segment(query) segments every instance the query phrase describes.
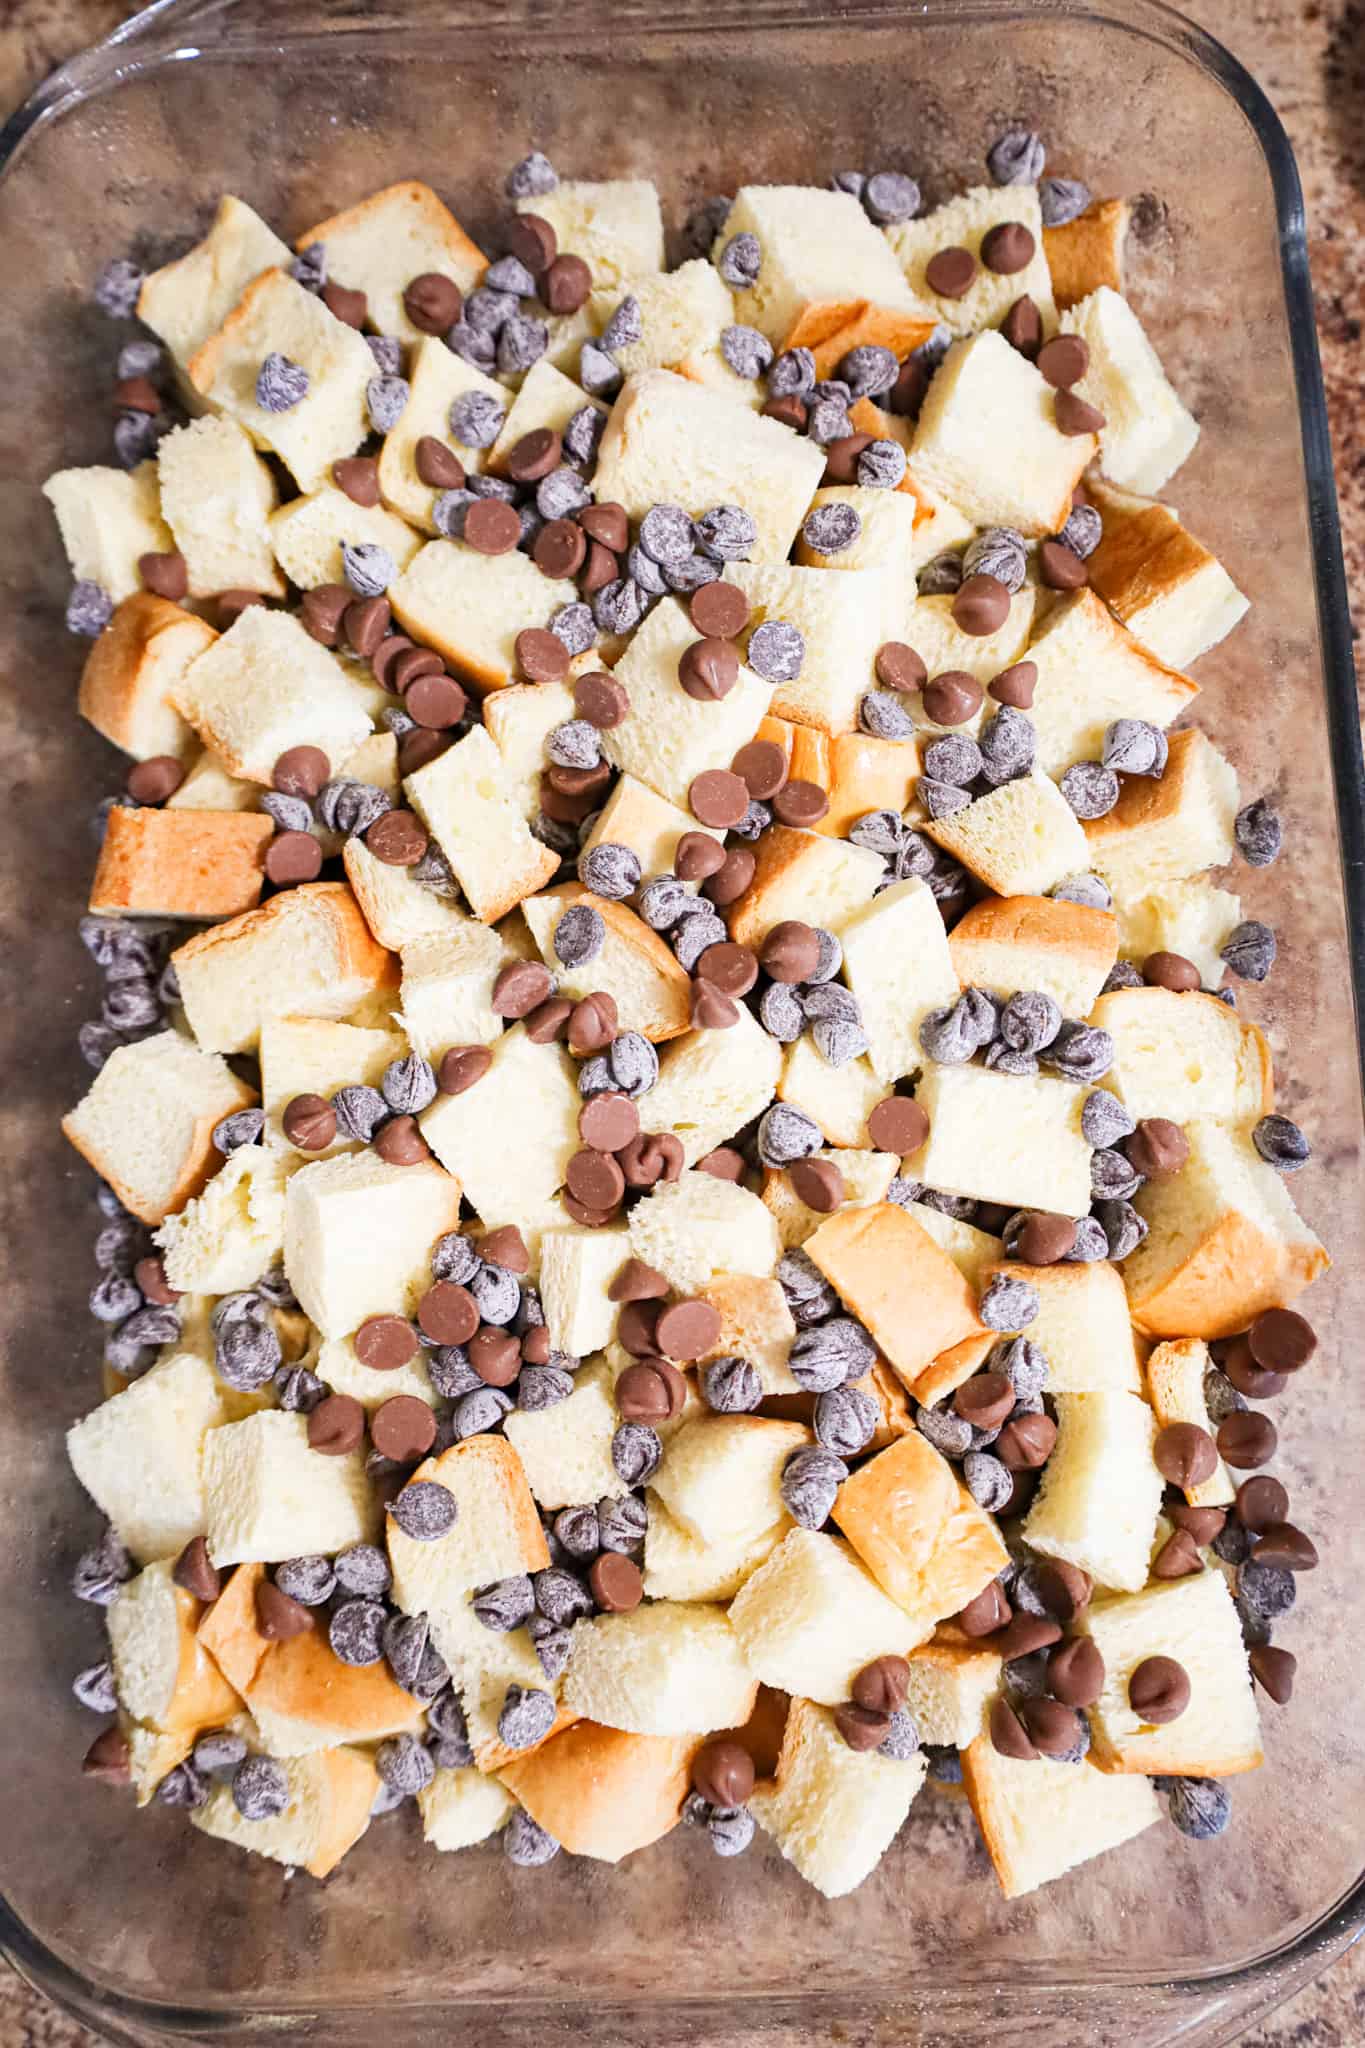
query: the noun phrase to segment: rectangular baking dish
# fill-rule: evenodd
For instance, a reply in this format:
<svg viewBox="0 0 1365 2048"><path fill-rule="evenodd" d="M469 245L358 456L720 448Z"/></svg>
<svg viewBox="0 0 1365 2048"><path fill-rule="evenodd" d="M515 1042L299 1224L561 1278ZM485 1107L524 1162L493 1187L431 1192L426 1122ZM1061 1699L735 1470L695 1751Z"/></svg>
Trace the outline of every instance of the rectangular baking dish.
<svg viewBox="0 0 1365 2048"><path fill-rule="evenodd" d="M163 0L53 78L0 136L0 245L7 284L0 548L0 669L9 789L0 900L9 991L0 1488L7 1596L0 1706L11 1754L0 1852L1 1938L18 1965L109 2039L508 2044L817 2041L974 2042L1222 2042L1295 1987L1361 1927L1364 1724L1358 1701L1364 1551L1349 1341L1365 1318L1365 1195L1356 1004L1365 956L1365 799L1346 607L1297 177L1283 129L1251 78L1207 36L1152 0L1030 5L938 0L922 7L679 0L667 11L632 4L311 6L303 0ZM98 1330L82 1311L96 1223L89 1176L59 1140L56 1119L87 1085L74 1034L98 998L75 932L95 851L87 820L122 769L72 707L81 649L61 632L65 568L38 484L54 466L110 459L103 405L115 344L88 286L113 254L160 261L202 228L220 191L237 192L289 235L394 177L429 177L476 237L493 232L502 174L531 145L573 175L654 177L674 227L701 197L751 181L825 180L833 167L905 167L922 180L927 205L982 177L986 144L1016 118L1045 134L1052 169L1135 199L1131 289L1171 372L1205 429L1173 499L1254 600L1250 619L1199 665L1199 718L1238 765L1246 795L1270 790L1286 815L1291 853L1273 870L1236 876L1247 909L1280 933L1277 973L1245 1003L1271 1034L1284 1109L1309 1128L1316 1156L1294 1191L1338 1262L1311 1298L1320 1358L1277 1406L1283 1476L1325 1555L1283 1637L1301 1660L1295 1702L1266 1710L1268 1767L1233 1784L1234 1827L1202 1848L1164 1828L1018 1905L1002 1902L964 1806L926 1791L875 1878L851 1899L825 1903L760 1842L742 1863L722 1863L688 1830L616 1869L578 1861L517 1873L491 1848L442 1859L420 1849L411 1813L379 1821L326 1887L203 1841L176 1813L132 1807L77 1775L90 1728L68 1692L71 1673L98 1653L98 1613L69 1599L65 1579L94 1524L63 1457L62 1432L98 1395Z"/></svg>

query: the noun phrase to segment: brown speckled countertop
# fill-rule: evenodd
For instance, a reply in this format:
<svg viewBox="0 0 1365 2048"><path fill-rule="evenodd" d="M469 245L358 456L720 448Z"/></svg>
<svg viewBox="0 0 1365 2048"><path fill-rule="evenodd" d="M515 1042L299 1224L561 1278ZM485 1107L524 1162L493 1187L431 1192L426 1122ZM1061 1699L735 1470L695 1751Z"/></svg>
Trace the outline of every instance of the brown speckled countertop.
<svg viewBox="0 0 1365 2048"><path fill-rule="evenodd" d="M1347 570L1359 643L1365 615L1365 380L1361 370L1365 304L1365 0L1184 0L1184 11L1215 33L1256 74L1282 117L1294 142L1304 186L1321 353L1333 435ZM9 111L56 62L109 31L131 11L119 0L0 0L0 110ZM1238 2048L1358 2048L1365 2039L1365 1946L1364 1941L1316 1983L1241 2040ZM96 2038L0 1967L0 2048L95 2048Z"/></svg>

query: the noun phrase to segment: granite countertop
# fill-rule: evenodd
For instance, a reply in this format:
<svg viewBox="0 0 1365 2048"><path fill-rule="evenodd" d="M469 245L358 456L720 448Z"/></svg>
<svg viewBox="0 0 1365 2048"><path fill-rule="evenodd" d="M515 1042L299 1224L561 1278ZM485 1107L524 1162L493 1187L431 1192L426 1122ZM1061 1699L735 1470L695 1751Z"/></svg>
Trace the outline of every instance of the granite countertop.
<svg viewBox="0 0 1365 2048"><path fill-rule="evenodd" d="M1320 346L1335 450L1346 564L1359 640L1365 609L1365 419L1359 354L1365 321L1365 0L1183 0L1184 11L1216 34L1256 74L1286 124L1296 150L1305 193ZM119 0L0 0L0 110L9 111L55 63L110 30L131 11ZM1237 2048L1355 2048L1365 2037L1365 1948L1363 1941L1313 1985L1240 2041ZM96 2048L96 2038L0 1967L0 2048Z"/></svg>

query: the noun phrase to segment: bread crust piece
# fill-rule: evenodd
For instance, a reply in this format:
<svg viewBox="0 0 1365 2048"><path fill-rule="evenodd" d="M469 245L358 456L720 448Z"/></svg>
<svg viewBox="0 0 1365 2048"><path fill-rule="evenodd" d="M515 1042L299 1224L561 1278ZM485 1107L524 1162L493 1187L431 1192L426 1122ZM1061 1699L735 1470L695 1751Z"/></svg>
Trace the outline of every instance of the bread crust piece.
<svg viewBox="0 0 1365 2048"><path fill-rule="evenodd" d="M952 1261L907 1211L889 1202L835 1213L806 1242L804 1250L834 1287L847 1308L863 1322L902 1381L914 1393L917 1377L942 1351L981 1331L973 1291Z"/></svg>
<svg viewBox="0 0 1365 2048"><path fill-rule="evenodd" d="M1204 1374L1210 1362L1206 1343L1194 1337L1163 1342L1153 1349L1145 1367L1148 1395L1160 1426L1190 1422L1210 1435L1214 1435L1203 1391ZM1208 1478L1184 1488L1187 1503L1194 1507L1227 1506L1234 1498L1236 1488L1221 1457Z"/></svg>
<svg viewBox="0 0 1365 2048"><path fill-rule="evenodd" d="M828 1898L841 1897L857 1887L869 1875L898 1832L925 1777L926 1761L922 1752L905 1762L849 1748L837 1730L830 1710L807 1699L792 1698L774 1782L757 1785L751 1803L755 1816L800 1874Z"/></svg>
<svg viewBox="0 0 1365 2048"><path fill-rule="evenodd" d="M269 816L246 812L223 813L116 807L109 815L88 903L91 913L203 918L229 916L251 909L258 903L264 880L264 851L276 828Z"/></svg>
<svg viewBox="0 0 1365 2048"><path fill-rule="evenodd" d="M228 1785L215 1786L205 1806L191 1812L191 1822L211 1836L251 1849L289 1866L299 1864L315 1878L324 1879L366 1830L380 1779L368 1754L343 1746L287 1761L290 1803L279 1818L245 1823L234 1806ZM316 1830L309 1842L309 1814Z"/></svg>
<svg viewBox="0 0 1365 2048"><path fill-rule="evenodd" d="M1063 899L1024 895L984 898L970 907L947 937L953 965L963 986L979 986L1007 995L1022 987L1054 994L1067 1015L1086 1017L1118 955L1118 924L1113 913ZM1000 959L1001 949L1017 949L1020 959L1011 979L1008 960Z"/></svg>
<svg viewBox="0 0 1365 2048"><path fill-rule="evenodd" d="M613 1863L663 1837L678 1823L688 1788L690 1764L702 1737L638 1735L581 1719L528 1755L505 1764L497 1774L524 1809L570 1853Z"/></svg>
<svg viewBox="0 0 1365 2048"><path fill-rule="evenodd" d="M749 887L731 909L729 930L734 942L757 948L773 925L795 916L837 931L852 913L871 902L883 872L881 857L842 841L835 843L815 833L777 824L770 826L757 841L755 874Z"/></svg>
<svg viewBox="0 0 1365 2048"><path fill-rule="evenodd" d="M119 603L108 626L91 644L79 685L77 708L84 718L115 745L139 759L168 753L184 761L198 749L196 735L170 701L171 688L193 659L218 637L213 628L178 605L144 590Z"/></svg>
<svg viewBox="0 0 1365 2048"><path fill-rule="evenodd" d="M140 1724L166 1736L187 1736L192 1739L207 1729L219 1727L239 1710L240 1702L236 1690L207 1652L198 1635L203 1605L191 1594L173 1583L169 1588L174 1619L175 1643L175 1665L167 1707L154 1715L143 1716ZM118 1627L113 1614L133 1591L149 1571L154 1579L170 1573L169 1561L153 1563L124 1589L111 1610L111 1629L115 1643L115 1668L118 1668Z"/></svg>
<svg viewBox="0 0 1365 2048"><path fill-rule="evenodd" d="M398 263L414 243L424 270L442 270L466 293L480 281L489 261L433 190L421 181L407 179L386 187L310 228L294 245L301 252L318 241L328 246L328 273L337 282L365 290L370 298L369 321L380 333L395 334L407 342L419 339L419 331L402 310L402 286L395 280L377 279L366 262L349 263L348 236L378 226Z"/></svg>
<svg viewBox="0 0 1365 2048"><path fill-rule="evenodd" d="M1108 1778L1086 1760L1075 1766L1044 1757L1025 1762L1007 1758L995 1750L988 1733L981 1733L962 1753L964 1785L1006 1900L1021 1897L1109 1849L1122 1845L1162 1817L1155 1791L1147 1778Z"/></svg>
<svg viewBox="0 0 1365 2048"><path fill-rule="evenodd" d="M1318 1243L1285 1243L1258 1229L1249 1218L1230 1210L1195 1244L1165 1279L1145 1294L1124 1272L1134 1326L1146 1335L1163 1340L1190 1331L1207 1340L1236 1335L1266 1309L1289 1304L1332 1264L1326 1250Z"/></svg>
<svg viewBox="0 0 1365 2048"><path fill-rule="evenodd" d="M879 1585L911 1618L922 1637L936 1623L967 1605L1004 1567L1009 1558L992 1519L977 1506L946 1461L917 1431L906 1435L863 1465L840 1487L833 1511L834 1519Z"/></svg>
<svg viewBox="0 0 1365 2048"><path fill-rule="evenodd" d="M1066 311L1103 285L1122 293L1124 286L1124 248L1131 209L1126 199L1096 200L1077 218L1057 228L1042 228L1043 251L1051 275L1055 302L1059 311Z"/></svg>
<svg viewBox="0 0 1365 2048"><path fill-rule="evenodd" d="M62 1133L109 1183L123 1205L154 1228L201 1190L221 1160L212 1142L212 1130L223 1117L256 1101L256 1094L221 1061L187 1043L172 1031L115 1050L80 1104L62 1119ZM193 1082L200 1095L172 1182L160 1196L135 1184L120 1161L115 1135L101 1136L91 1123L108 1109L125 1083L140 1094L147 1063L162 1038L176 1041L168 1050L181 1066L198 1068L193 1077L186 1073L186 1086ZM129 1132L138 1113L136 1102L130 1108Z"/></svg>
<svg viewBox="0 0 1365 2048"><path fill-rule="evenodd" d="M1090 584L1132 632L1164 661L1183 668L1231 631L1250 607L1218 559L1189 532L1171 508L1093 476L1088 489L1105 522L1100 544L1088 561Z"/></svg>
<svg viewBox="0 0 1365 2048"><path fill-rule="evenodd" d="M803 346L813 353L817 379L833 378L840 360L857 346L889 347L900 361L932 336L936 323L921 314L863 299L810 301L803 306L780 343L780 353Z"/></svg>
<svg viewBox="0 0 1365 2048"><path fill-rule="evenodd" d="M576 999L600 990L615 996L618 1002L620 1030L635 1030L656 1044L674 1038L690 1028L691 980L666 942L624 903L599 897L578 882L566 882L538 892L521 905L548 967L557 975L560 993ZM553 929L567 910L581 904L596 912L606 927L608 939L627 951L652 980L652 999L641 996L637 1008L626 1000L627 992L613 987L614 977L601 952L580 969L564 968L553 952ZM559 905L543 936L536 926L542 921L532 905Z"/></svg>

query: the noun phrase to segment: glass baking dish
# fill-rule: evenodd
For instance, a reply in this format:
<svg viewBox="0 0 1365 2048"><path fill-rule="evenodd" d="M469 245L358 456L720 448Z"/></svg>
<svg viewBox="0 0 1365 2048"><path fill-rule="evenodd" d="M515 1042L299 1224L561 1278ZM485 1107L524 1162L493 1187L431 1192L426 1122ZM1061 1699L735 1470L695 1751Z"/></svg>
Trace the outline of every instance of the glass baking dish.
<svg viewBox="0 0 1365 2048"><path fill-rule="evenodd" d="M1365 1184L1354 998L1365 984L1365 799L1344 587L1296 171L1282 127L1252 79L1209 37L1153 2L801 6L799 0L533 5L311 5L288 0L162 0L52 78L0 136L0 242L8 288L0 542L0 667L10 780L0 892L9 978L4 1423L0 1436L7 1612L0 1709L12 1745L0 1855L0 1939L20 1968L111 2040L411 2042L611 2044L1021 2041L1043 2026L1059 2042L1224 2042L1343 1948L1365 1918L1362 1773L1360 1449L1344 1408L1349 1340L1365 1316ZM82 1308L96 1223L88 1175L58 1138L57 1117L85 1088L75 1027L97 1007L93 972L74 935L94 855L86 820L121 768L72 708L81 648L61 632L66 576L39 482L55 466L108 459L112 333L88 286L112 254L159 261L204 224L220 191L238 192L288 235L397 176L429 177L475 236L495 232L501 176L533 144L573 175L654 177L675 227L701 197L751 181L824 180L835 166L904 167L922 179L927 204L981 177L983 148L1012 119L1043 131L1054 169L1135 199L1131 289L1169 368L1206 429L1173 498L1254 601L1250 618L1198 667L1203 721L1255 791L1271 790L1288 818L1292 857L1235 883L1282 940L1277 974L1247 1005L1272 1035L1284 1108L1311 1129L1317 1156L1294 1190L1338 1262L1312 1299L1321 1359L1276 1408L1296 1515L1323 1540L1324 1560L1284 1637L1301 1660L1296 1701L1265 1713L1268 1768L1233 1785L1235 1826L1202 1848L1163 1828L1019 1904L1002 1902L964 1806L926 1791L875 1878L851 1899L826 1903L760 1842L741 1864L722 1863L688 1830L616 1869L578 1861L517 1873L491 1847L441 1859L420 1848L410 1814L380 1821L325 1887L209 1843L163 1808L142 1813L77 1775L91 1727L68 1693L71 1673L97 1654L98 1613L69 1599L65 1579L93 1524L63 1456L62 1431L98 1394L98 1335Z"/></svg>

